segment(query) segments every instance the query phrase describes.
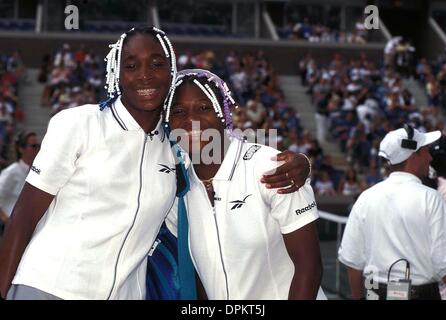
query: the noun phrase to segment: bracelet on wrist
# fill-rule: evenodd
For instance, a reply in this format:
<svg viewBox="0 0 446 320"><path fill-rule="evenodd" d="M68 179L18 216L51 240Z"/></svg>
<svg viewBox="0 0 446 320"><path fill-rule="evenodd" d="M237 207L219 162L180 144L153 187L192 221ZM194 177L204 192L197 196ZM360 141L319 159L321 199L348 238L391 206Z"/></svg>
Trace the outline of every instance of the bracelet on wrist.
<svg viewBox="0 0 446 320"><path fill-rule="evenodd" d="M298 153L301 155L305 157L308 162L309 168L309 172L307 178L307 179L311 177L312 170L312 166L311 161L307 155L303 153Z"/></svg>

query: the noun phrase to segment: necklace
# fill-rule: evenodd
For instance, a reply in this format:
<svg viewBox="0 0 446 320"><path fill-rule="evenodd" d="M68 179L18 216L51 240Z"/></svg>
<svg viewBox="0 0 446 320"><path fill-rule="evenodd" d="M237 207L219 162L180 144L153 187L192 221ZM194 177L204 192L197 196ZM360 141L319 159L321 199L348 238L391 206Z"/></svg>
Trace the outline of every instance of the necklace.
<svg viewBox="0 0 446 320"><path fill-rule="evenodd" d="M204 187L208 190L213 189L212 182L213 178L209 178L211 179L204 179L200 181L206 186Z"/></svg>
<svg viewBox="0 0 446 320"><path fill-rule="evenodd" d="M214 206L214 198L215 194L212 183L213 178L209 178L211 179L205 179L201 180L204 185L210 201L211 201L211 205Z"/></svg>

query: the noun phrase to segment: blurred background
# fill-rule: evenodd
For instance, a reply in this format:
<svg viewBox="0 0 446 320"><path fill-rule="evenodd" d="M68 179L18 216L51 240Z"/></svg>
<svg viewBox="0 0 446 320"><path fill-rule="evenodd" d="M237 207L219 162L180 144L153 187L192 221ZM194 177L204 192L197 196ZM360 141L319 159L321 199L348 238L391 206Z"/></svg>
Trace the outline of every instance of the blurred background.
<svg viewBox="0 0 446 320"><path fill-rule="evenodd" d="M178 61L178 69L194 67L209 69L228 81L241 106L235 114L235 125L242 129L278 129L278 149L306 153L313 163L312 181L321 214L319 229L324 265L323 286L330 300L347 298L349 294L346 272L337 260L337 250L351 206L361 191L386 178L386 168L377 155L380 141L387 132L408 123L422 131L441 130L445 134L446 95L446 1L423 0L281 0L273 1L251 0L136 0L132 1L110 0L0 0L0 170L16 160L14 141L17 132L23 129L33 130L43 138L49 118L60 110L88 103L96 103L104 98L104 58L108 50L108 44L116 41L120 34L137 25L151 25L162 28L173 42ZM366 5L376 5L379 10L379 29L367 30L364 24ZM71 12L64 13L68 5L75 5L79 12L79 28L67 30L64 23Z"/></svg>

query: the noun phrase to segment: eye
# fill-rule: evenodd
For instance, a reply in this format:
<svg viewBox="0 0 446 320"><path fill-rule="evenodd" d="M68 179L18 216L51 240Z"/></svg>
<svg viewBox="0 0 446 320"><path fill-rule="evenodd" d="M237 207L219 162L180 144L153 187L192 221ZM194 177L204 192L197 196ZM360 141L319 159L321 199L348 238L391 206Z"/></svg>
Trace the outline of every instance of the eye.
<svg viewBox="0 0 446 320"><path fill-rule="evenodd" d="M200 111L208 111L214 108L208 104L203 104L201 105L200 106Z"/></svg>
<svg viewBox="0 0 446 320"><path fill-rule="evenodd" d="M136 68L136 64L132 63L128 63L124 65L124 68L130 70L131 70Z"/></svg>
<svg viewBox="0 0 446 320"><path fill-rule="evenodd" d="M151 66L154 68L161 68L165 66L166 65L166 61L161 59L156 59L152 61Z"/></svg>
<svg viewBox="0 0 446 320"><path fill-rule="evenodd" d="M172 107L171 112L171 116L179 116L184 114L184 109L179 106L174 106L176 107Z"/></svg>

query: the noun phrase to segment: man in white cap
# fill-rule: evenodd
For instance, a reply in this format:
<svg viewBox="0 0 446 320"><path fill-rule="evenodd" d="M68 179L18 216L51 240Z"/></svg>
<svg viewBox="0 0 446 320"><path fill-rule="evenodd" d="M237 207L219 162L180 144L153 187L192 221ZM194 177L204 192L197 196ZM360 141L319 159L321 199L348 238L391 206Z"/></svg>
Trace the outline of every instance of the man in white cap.
<svg viewBox="0 0 446 320"><path fill-rule="evenodd" d="M389 132L381 142L379 154L387 160L391 169L390 177L362 193L352 208L345 230L339 252L339 260L347 266L351 291L353 300L365 298L365 289L367 289L367 297L378 299L402 298L409 299L440 299L438 282L446 282L446 203L437 191L422 184L420 178L428 174L429 164L432 158L429 152L429 145L439 139L441 135L439 131L423 133L407 125L403 128ZM402 281L395 284L393 280L410 278L410 282Z"/></svg>

